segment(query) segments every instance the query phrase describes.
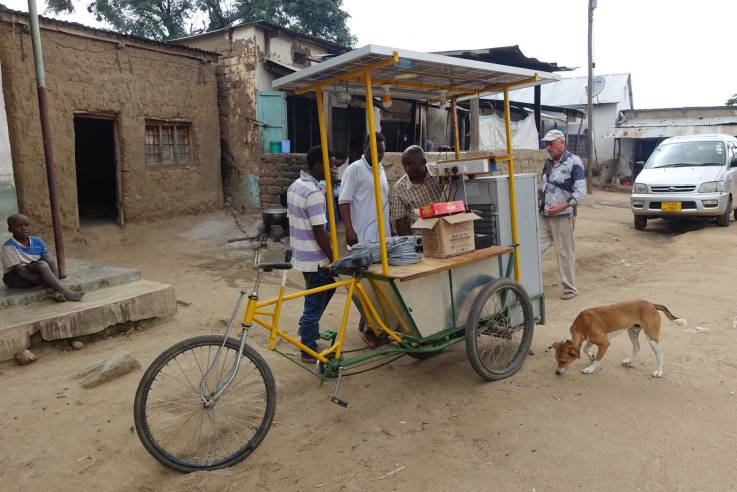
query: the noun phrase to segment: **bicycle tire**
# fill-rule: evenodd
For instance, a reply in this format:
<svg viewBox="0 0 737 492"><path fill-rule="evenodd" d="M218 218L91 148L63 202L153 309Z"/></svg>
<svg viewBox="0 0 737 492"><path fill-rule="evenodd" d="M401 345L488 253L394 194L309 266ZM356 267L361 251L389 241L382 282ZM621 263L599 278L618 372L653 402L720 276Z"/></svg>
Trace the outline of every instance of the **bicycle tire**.
<svg viewBox="0 0 737 492"><path fill-rule="evenodd" d="M145 449L166 467L182 472L212 470L232 466L249 456L264 439L272 423L276 405L276 385L270 369L262 357L252 347L244 346L240 369L231 385L212 408L206 408L199 393L199 380L188 377L182 364L188 361L188 367L196 374L198 368L202 375L210 364L210 357L223 344L223 337L212 335L191 338L176 344L165 351L154 360L144 374L137 389L134 405L134 420L137 433ZM212 444L219 445L221 437L231 435L235 449L224 456L205 460L197 459L202 450L188 448L194 434L188 437L181 452L176 452L174 444L163 442L151 419L161 413L168 416L157 424L168 421L175 421L177 425L186 417L180 428L170 435L177 439L184 439L188 434L182 430L198 411L200 427L193 446L204 447L202 432L203 421L210 423L212 431L207 440L206 459L210 452ZM209 390L226 374L239 348L239 340L228 338L217 368L211 375ZM250 400L229 400L239 386L250 392L263 386L265 401L262 408L253 406ZM185 378L172 385L174 378L163 371L168 368L174 369L174 361ZM241 444L237 436L241 429L252 431L252 435ZM207 365L198 358L195 349L207 349ZM182 400L172 398L177 392L189 398ZM214 419L221 417L224 424L218 427ZM166 396L165 400L156 397L160 391ZM259 418L257 423L251 424L252 418ZM254 384L247 380L252 374ZM160 389L161 384L165 385L165 392ZM261 392L247 396L251 398ZM225 413L234 412L240 415ZM188 352L192 354L186 359Z"/></svg>
<svg viewBox="0 0 737 492"><path fill-rule="evenodd" d="M479 376L488 381L496 381L509 377L517 372L522 366L528 354L534 332L534 314L532 304L524 288L514 280L508 279L499 279L483 287L472 304L469 314L465 332L467 356L472 367ZM513 356L500 367L494 367L484 357L486 349L480 347L479 340L483 334L491 339L504 340L511 340L515 338L516 328L522 326L522 335L515 350L512 343L507 343L506 349L514 349ZM504 316L512 317L499 312L485 313L485 307L490 300L497 296L502 297L500 309L510 311L510 305L519 310L515 314L523 316L522 325L508 326L503 326ZM513 304L507 303L503 293L513 294L518 302ZM502 350L497 353L505 352L504 342L499 342ZM497 350L492 348L490 356Z"/></svg>

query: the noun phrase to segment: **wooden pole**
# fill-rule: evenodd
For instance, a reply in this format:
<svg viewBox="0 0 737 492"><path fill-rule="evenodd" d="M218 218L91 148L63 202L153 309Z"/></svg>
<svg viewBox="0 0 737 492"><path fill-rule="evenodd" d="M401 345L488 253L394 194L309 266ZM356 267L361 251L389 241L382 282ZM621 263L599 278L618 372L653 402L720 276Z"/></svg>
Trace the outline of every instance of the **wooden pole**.
<svg viewBox="0 0 737 492"><path fill-rule="evenodd" d="M39 23L36 4L36 0L28 0L34 60L36 75L38 103L46 167L47 182L49 195L55 248L60 278L66 277L66 267L61 222L61 216L57 192L57 186L56 169L52 141L51 127L48 114L48 102Z"/></svg>
<svg viewBox="0 0 737 492"><path fill-rule="evenodd" d="M587 193L591 193L593 189L591 174L591 168L593 164L594 156L594 132L593 109L593 12L596 6L596 0L588 0L588 88L587 92L588 102L587 112L588 124L587 145L588 161L585 169Z"/></svg>

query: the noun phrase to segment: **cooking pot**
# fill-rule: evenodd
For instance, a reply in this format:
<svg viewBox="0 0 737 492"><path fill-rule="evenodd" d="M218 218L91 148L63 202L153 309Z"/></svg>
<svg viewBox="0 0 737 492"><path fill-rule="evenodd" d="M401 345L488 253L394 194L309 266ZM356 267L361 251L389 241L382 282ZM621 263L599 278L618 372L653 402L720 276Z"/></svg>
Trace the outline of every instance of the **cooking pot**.
<svg viewBox="0 0 737 492"><path fill-rule="evenodd" d="M272 208L270 209L264 209L262 212L262 217L266 230L266 231L270 231L270 228L275 225L279 225L285 233L288 231L288 227L287 208Z"/></svg>

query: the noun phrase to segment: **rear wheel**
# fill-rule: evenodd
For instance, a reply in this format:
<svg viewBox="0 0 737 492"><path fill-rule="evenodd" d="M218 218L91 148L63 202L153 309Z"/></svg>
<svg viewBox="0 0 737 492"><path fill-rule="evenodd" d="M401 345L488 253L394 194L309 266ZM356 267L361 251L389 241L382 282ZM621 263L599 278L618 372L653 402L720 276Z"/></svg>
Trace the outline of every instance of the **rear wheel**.
<svg viewBox="0 0 737 492"><path fill-rule="evenodd" d="M528 354L534 331L534 314L532 304L524 288L512 279L501 279L487 285L480 291L471 308L466 326L466 348L469 361L474 370L484 379L494 381L506 378L517 372L521 367Z"/></svg>
<svg viewBox="0 0 737 492"><path fill-rule="evenodd" d="M722 215L717 217L716 221L716 225L720 227L728 227L730 220L730 214L732 206L732 202L730 198L727 204L725 211Z"/></svg>
<svg viewBox="0 0 737 492"><path fill-rule="evenodd" d="M646 216L638 215L634 215L634 225L635 229L639 230L643 230L646 228L647 222L647 218Z"/></svg>
<svg viewBox="0 0 737 492"><path fill-rule="evenodd" d="M205 392L207 397L225 379L236 358L241 357L239 370L229 388L216 400L204 401L200 384L223 341L221 336L202 336L185 340L171 347L154 360L143 376L137 390L134 405L134 419L137 432L145 448L162 464L178 471L187 472L227 467L239 462L253 452L267 434L274 416L276 400L276 388L272 373L263 358L249 346L245 346L242 354L238 353L239 341L231 338L227 340L217 365L209 376Z"/></svg>

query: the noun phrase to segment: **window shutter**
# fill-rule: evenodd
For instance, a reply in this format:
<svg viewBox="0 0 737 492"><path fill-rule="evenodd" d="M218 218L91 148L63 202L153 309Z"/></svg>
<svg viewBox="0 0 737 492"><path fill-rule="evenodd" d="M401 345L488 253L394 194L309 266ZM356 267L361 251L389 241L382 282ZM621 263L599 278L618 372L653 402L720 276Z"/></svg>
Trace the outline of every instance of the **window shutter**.
<svg viewBox="0 0 737 492"><path fill-rule="evenodd" d="M286 94L280 91L259 91L257 97L257 108L260 131L260 148L262 153L270 153L270 141L281 141L287 139L287 115Z"/></svg>

